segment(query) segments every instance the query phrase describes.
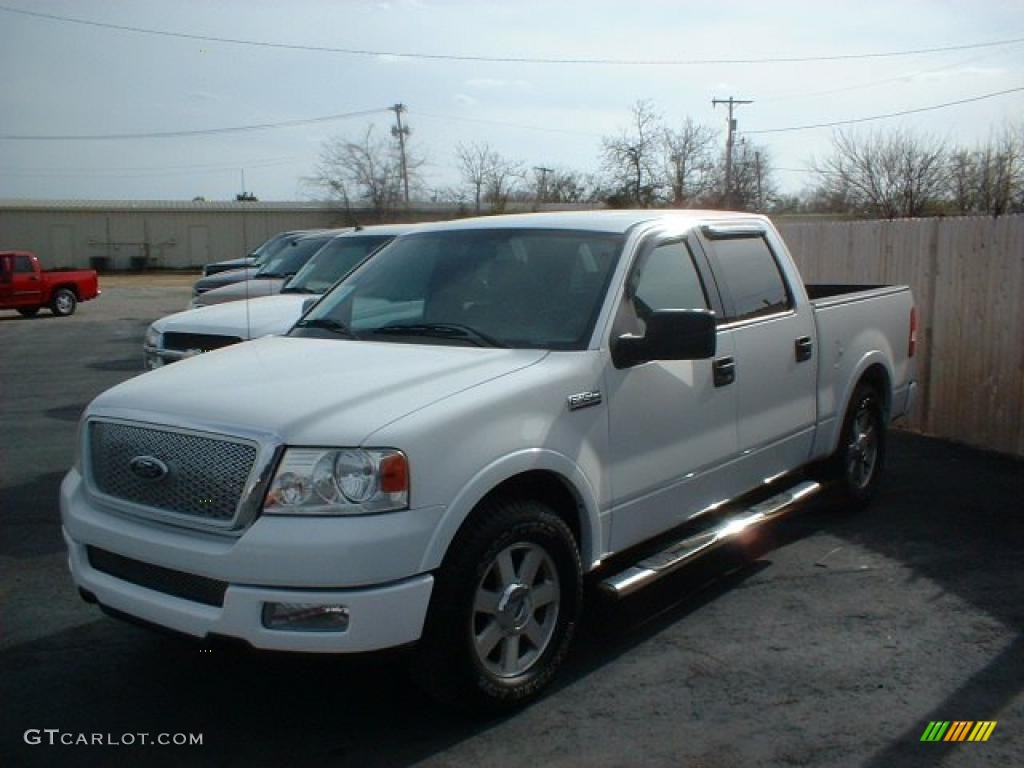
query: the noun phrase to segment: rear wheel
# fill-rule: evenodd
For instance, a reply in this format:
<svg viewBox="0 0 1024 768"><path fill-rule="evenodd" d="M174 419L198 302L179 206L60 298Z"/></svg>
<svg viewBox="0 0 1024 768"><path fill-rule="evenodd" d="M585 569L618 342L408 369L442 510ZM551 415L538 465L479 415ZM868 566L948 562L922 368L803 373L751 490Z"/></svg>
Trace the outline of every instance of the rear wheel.
<svg viewBox="0 0 1024 768"><path fill-rule="evenodd" d="M566 523L545 506L534 501L509 499L490 502L457 538L437 577L424 633L414 658L414 675L429 694L444 703L470 709L496 711L519 706L534 698L550 681L565 657L576 627L582 598L582 567L575 540Z"/></svg>
<svg viewBox="0 0 1024 768"><path fill-rule="evenodd" d="M21 307L16 310L24 317L31 317L35 316L38 312L40 308L38 307Z"/></svg>
<svg viewBox="0 0 1024 768"><path fill-rule="evenodd" d="M886 428L884 410L880 394L872 385L861 383L856 387L845 416L837 450L825 465L827 479L834 481L841 494L855 506L862 506L868 503L876 491L883 471L886 451Z"/></svg>
<svg viewBox="0 0 1024 768"><path fill-rule="evenodd" d="M66 288L62 288L55 292L50 305L53 314L60 317L69 316L74 313L77 305L77 299L73 291Z"/></svg>

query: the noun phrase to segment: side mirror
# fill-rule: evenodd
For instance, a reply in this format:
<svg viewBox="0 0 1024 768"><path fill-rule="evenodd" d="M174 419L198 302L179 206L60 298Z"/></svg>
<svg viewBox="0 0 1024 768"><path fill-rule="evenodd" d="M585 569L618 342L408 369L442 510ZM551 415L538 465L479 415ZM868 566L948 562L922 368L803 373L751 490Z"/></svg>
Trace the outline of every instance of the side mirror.
<svg viewBox="0 0 1024 768"><path fill-rule="evenodd" d="M626 333L616 339L612 348L613 363L619 368L629 367L653 360L693 360L713 358L716 351L716 325L714 313L706 310L691 310L670 309L654 311L647 319L645 336L641 337Z"/></svg>

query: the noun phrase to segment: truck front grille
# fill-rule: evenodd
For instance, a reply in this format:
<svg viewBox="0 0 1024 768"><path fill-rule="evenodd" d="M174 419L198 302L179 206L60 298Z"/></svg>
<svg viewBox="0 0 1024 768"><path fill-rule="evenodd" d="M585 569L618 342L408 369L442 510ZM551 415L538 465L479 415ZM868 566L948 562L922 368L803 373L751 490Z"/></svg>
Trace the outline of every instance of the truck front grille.
<svg viewBox="0 0 1024 768"><path fill-rule="evenodd" d="M246 484L257 456L257 447L251 443L235 439L205 436L155 427L134 426L118 422L90 421L89 426L89 469L95 488L108 496L154 509L191 517L198 523L210 523L222 527L235 519Z"/></svg>
<svg viewBox="0 0 1024 768"><path fill-rule="evenodd" d="M87 546L87 554L90 565L96 570L127 582L149 589L202 604L223 607L224 597L228 583L193 574L181 572L131 559L93 546Z"/></svg>
<svg viewBox="0 0 1024 768"><path fill-rule="evenodd" d="M197 350L206 352L235 344L242 341L241 337L236 336L174 332L168 332L163 335L163 344L165 349L179 351Z"/></svg>

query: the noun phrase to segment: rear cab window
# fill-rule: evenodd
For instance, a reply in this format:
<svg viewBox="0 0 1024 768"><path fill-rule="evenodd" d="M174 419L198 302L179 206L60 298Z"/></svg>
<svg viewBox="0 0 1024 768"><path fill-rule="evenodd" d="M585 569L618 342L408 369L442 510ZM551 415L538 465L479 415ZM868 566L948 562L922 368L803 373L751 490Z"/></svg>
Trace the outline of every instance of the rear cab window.
<svg viewBox="0 0 1024 768"><path fill-rule="evenodd" d="M727 305L727 316L729 321L745 321L782 313L792 310L794 306L793 298L776 257L763 235L751 236L715 238L710 241L710 251L714 270Z"/></svg>

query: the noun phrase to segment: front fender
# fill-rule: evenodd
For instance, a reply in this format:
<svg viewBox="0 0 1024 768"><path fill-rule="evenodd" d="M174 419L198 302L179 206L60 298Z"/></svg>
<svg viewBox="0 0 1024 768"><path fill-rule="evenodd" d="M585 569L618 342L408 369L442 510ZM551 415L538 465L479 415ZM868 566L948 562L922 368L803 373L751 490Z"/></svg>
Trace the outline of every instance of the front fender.
<svg viewBox="0 0 1024 768"><path fill-rule="evenodd" d="M448 549L462 525L480 501L493 489L507 480L529 471L547 471L559 476L578 501L577 512L581 536L580 553L586 571L599 561L608 532L603 529L608 519L600 514L593 485L575 461L562 454L546 449L526 449L499 458L483 468L461 489L446 510L428 546L421 564L421 572L435 570L440 566Z"/></svg>

